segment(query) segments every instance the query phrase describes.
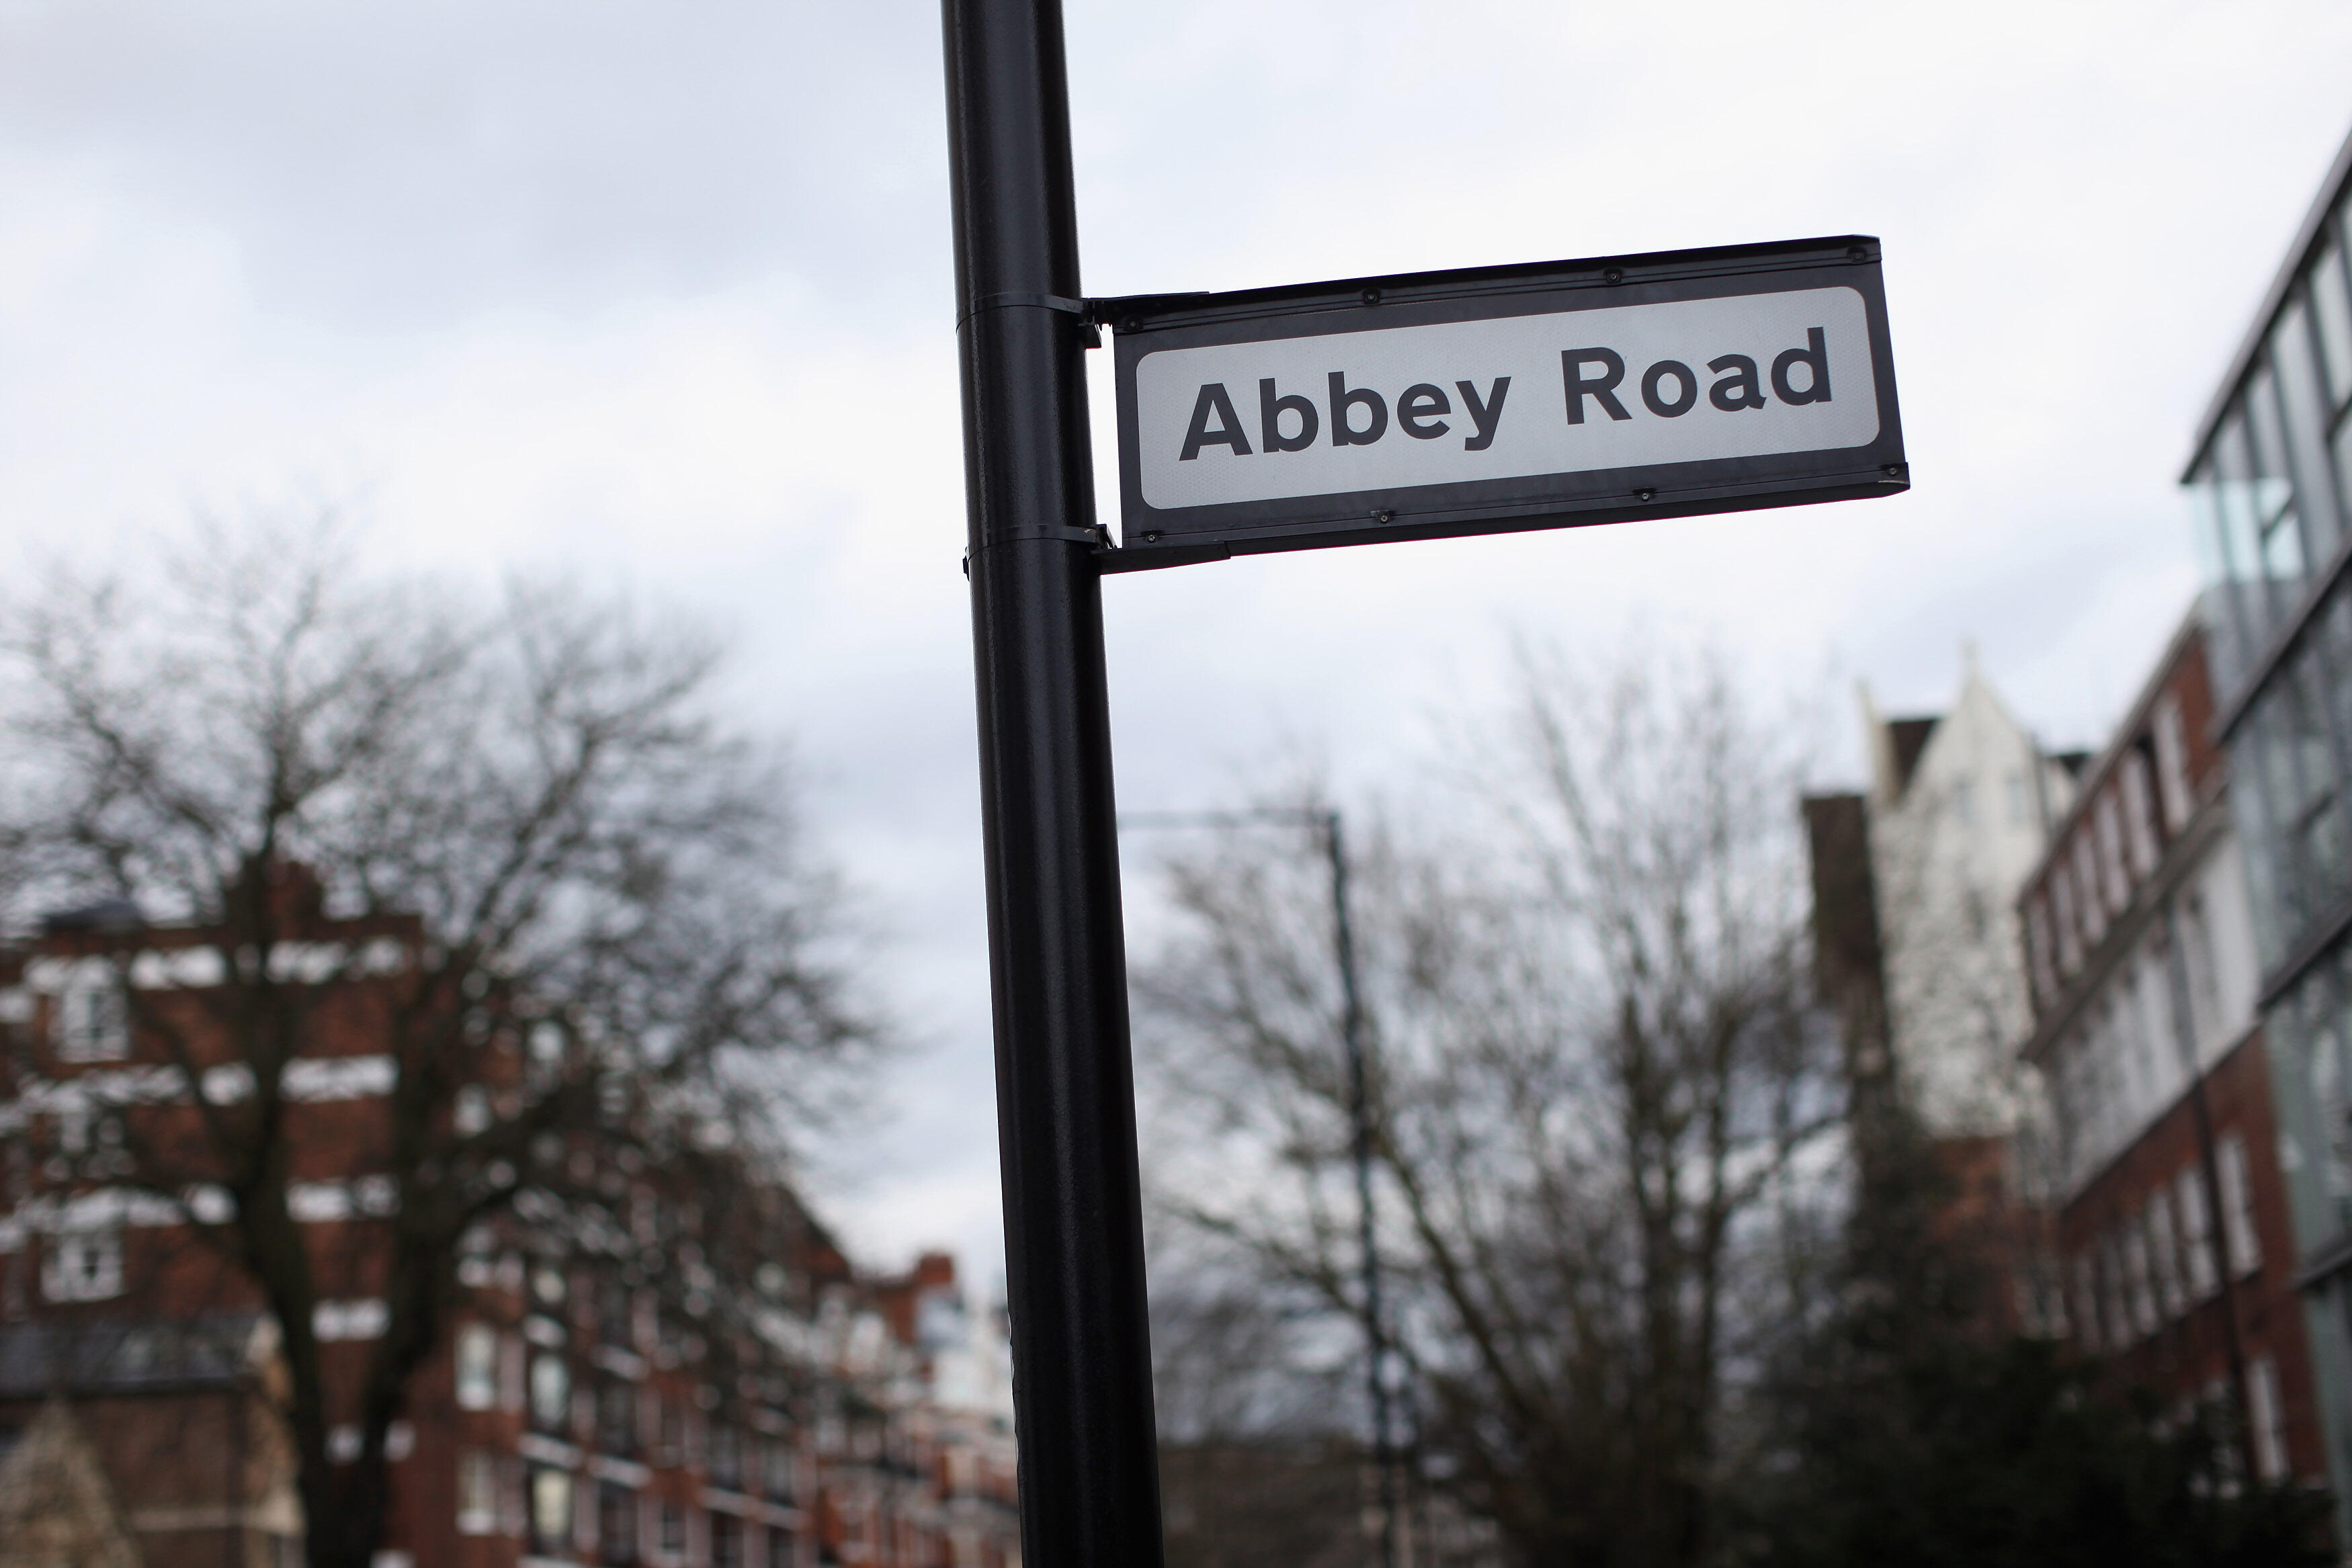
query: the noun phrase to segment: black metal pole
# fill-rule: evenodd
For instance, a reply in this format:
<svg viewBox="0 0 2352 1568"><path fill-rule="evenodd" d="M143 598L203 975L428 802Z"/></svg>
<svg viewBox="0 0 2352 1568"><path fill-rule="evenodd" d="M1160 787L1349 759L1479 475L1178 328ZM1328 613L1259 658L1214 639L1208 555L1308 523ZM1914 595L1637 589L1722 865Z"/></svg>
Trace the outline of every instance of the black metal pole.
<svg viewBox="0 0 2352 1568"><path fill-rule="evenodd" d="M1119 885L1098 577L1090 554L1094 519L1078 267L1063 37L1057 0L944 0L944 22L984 837L1024 1553L1027 1568L1158 1568L1161 1543Z"/></svg>
<svg viewBox="0 0 2352 1568"><path fill-rule="evenodd" d="M1333 809L1324 813L1321 825L1329 863L1336 955L1342 992L1342 1040L1349 1071L1366 1356L1366 1372L1381 1528L1380 1558L1383 1568L1397 1568L1398 1507L1386 1359L1387 1338L1384 1328L1372 1169L1374 1131L1363 1038L1363 1012L1356 962L1341 814Z"/></svg>

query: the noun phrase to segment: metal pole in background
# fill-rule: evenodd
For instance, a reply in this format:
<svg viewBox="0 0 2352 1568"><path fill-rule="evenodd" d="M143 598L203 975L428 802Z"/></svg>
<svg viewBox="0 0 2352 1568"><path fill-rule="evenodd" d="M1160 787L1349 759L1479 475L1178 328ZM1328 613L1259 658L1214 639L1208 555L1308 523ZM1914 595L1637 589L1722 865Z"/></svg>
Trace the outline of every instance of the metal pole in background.
<svg viewBox="0 0 2352 1568"><path fill-rule="evenodd" d="M1079 281L1063 37L1057 0L946 0L943 4L984 839L1024 1555L1029 1568L1159 1568L1162 1555L1116 828L1083 354L1088 340Z"/></svg>
<svg viewBox="0 0 2352 1568"><path fill-rule="evenodd" d="M1337 809L1325 811L1320 824L1329 863L1336 955L1342 988L1342 1037L1349 1076L1355 1180L1358 1198L1364 1329L1367 1343L1367 1375L1381 1526L1381 1558L1382 1568L1397 1568L1398 1503L1386 1364L1388 1341L1384 1327L1372 1173L1374 1130L1362 1034L1363 1014L1355 955L1341 817Z"/></svg>
<svg viewBox="0 0 2352 1568"><path fill-rule="evenodd" d="M1371 1110L1362 1004L1356 957L1342 817L1337 809L1264 807L1234 810L1159 811L1134 813L1118 819L1120 827L1232 827L1258 821L1304 825L1318 838L1328 860L1336 961L1341 993L1341 1042L1349 1079L1352 1163L1358 1203L1361 1325L1366 1343L1366 1378L1381 1523L1380 1568L1397 1568L1401 1531L1391 1391L1387 1376L1388 1354L1372 1172L1375 1122Z"/></svg>

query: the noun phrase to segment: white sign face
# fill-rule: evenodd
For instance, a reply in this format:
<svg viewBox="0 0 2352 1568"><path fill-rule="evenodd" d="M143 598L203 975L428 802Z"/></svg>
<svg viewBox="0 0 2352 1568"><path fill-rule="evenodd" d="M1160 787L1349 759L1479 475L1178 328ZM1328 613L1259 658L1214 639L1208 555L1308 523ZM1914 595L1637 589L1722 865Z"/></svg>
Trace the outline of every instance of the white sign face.
<svg viewBox="0 0 2352 1568"><path fill-rule="evenodd" d="M1842 286L1148 350L1134 364L1135 440L1142 499L1167 509L1870 446L1881 434L1877 377L1864 294Z"/></svg>
<svg viewBox="0 0 2352 1568"><path fill-rule="evenodd" d="M1286 550L1684 517L1899 495L1909 487L1877 240L1864 235L1660 253L1089 302L1088 314L1115 327L1121 535L1095 554L1102 571L1126 571Z"/></svg>

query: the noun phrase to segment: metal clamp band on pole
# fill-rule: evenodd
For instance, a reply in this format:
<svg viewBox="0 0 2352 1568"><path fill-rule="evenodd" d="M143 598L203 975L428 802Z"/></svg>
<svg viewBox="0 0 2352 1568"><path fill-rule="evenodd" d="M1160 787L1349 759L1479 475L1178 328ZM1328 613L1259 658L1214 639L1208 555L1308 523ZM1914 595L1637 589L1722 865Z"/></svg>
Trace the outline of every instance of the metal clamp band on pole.
<svg viewBox="0 0 2352 1568"><path fill-rule="evenodd" d="M992 530L989 538L982 541L983 548L1018 540L1043 539L1081 544L1099 548L1108 544L1104 530L1098 527L1073 528L1052 525L1022 525L1016 524Z"/></svg>
<svg viewBox="0 0 2352 1568"><path fill-rule="evenodd" d="M1011 307L1039 308L1078 317L1089 323L1095 320L1094 304L1087 300L1031 291L1001 291L973 299L958 319L959 329L974 316L988 310Z"/></svg>
<svg viewBox="0 0 2352 1568"><path fill-rule="evenodd" d="M1096 537L1084 354L1092 331L1072 331L1066 317L1082 315L1063 35L1057 0L943 0L958 299L970 305L959 324L982 796L1024 1562L1027 1568L1160 1568L1162 1548L1097 551L1066 547Z"/></svg>

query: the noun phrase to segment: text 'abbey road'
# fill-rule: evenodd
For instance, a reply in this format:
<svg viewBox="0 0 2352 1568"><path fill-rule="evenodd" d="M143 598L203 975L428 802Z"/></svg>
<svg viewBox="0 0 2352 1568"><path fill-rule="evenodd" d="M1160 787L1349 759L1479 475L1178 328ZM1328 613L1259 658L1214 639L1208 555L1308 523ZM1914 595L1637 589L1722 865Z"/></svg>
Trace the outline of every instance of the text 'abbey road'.
<svg viewBox="0 0 2352 1568"><path fill-rule="evenodd" d="M1208 294L1095 300L1089 308L1115 328L1122 533L1101 556L1104 570L1130 570L1270 551L1722 512L1898 494L1908 487L1876 240L1853 235L1571 262L1539 263Z"/></svg>
<svg viewBox="0 0 2352 1568"><path fill-rule="evenodd" d="M1344 332L1150 352L1136 366L1143 497L1161 508L1864 445L1879 432L1863 297L1840 287Z"/></svg>

